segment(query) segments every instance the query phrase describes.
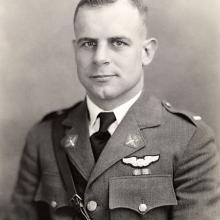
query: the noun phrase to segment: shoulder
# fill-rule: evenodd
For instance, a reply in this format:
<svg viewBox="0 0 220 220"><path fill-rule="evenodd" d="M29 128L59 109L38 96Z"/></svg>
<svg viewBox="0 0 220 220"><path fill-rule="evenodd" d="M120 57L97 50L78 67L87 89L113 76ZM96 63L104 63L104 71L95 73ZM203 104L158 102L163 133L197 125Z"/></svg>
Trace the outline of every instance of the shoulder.
<svg viewBox="0 0 220 220"><path fill-rule="evenodd" d="M192 124L197 127L203 123L204 123L201 116L199 115L186 110L183 110L175 107L169 102L165 100L162 101L162 106L163 106L166 112L168 112L168 114L175 115L175 117L179 118L191 124Z"/></svg>
<svg viewBox="0 0 220 220"><path fill-rule="evenodd" d="M183 133L183 129L187 134L188 133L190 129L191 132L191 136L196 136L199 134L200 137L213 138L213 132L211 128L205 123L201 116L192 112L174 107L171 103L165 100L162 101L163 111L166 119L164 119L168 122L175 124L175 129L178 129L180 126Z"/></svg>
<svg viewBox="0 0 220 220"><path fill-rule="evenodd" d="M34 125L30 130L28 133L28 134L27 138L36 139L40 139L45 136L50 136L51 130L51 125L53 121L59 119L63 119L67 117L69 113L75 111L77 108L82 102L83 101L79 101L72 106L67 108L61 109L56 110L49 113L42 117L43 118L36 123Z"/></svg>
<svg viewBox="0 0 220 220"><path fill-rule="evenodd" d="M45 122L46 122L62 117L66 117L70 111L74 111L82 102L83 101L80 101L78 102L72 106L64 109L59 109L55 111L53 111L45 115L40 121L40 123Z"/></svg>
<svg viewBox="0 0 220 220"><path fill-rule="evenodd" d="M211 128L203 121L201 116L185 110L181 110L172 106L168 101L162 101L163 111L166 119L165 126L170 132L170 136L172 133L172 141L178 140L179 147L177 152L177 156L179 163L183 164L187 161L194 161L195 158L202 161L202 159L213 158L218 154L217 147L215 141L214 134Z"/></svg>

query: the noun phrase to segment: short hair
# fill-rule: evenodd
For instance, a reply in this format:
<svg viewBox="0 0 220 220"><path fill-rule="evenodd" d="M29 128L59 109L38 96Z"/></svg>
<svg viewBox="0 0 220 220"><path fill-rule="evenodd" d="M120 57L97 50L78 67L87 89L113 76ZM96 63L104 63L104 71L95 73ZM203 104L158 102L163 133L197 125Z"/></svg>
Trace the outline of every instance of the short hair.
<svg viewBox="0 0 220 220"><path fill-rule="evenodd" d="M80 0L78 4L77 5L74 15L74 23L75 25L76 18L80 8L86 5L90 7L95 7L108 4L114 3L120 0ZM129 2L135 7L137 8L142 18L145 25L147 25L147 16L148 8L146 4L146 0L126 0Z"/></svg>

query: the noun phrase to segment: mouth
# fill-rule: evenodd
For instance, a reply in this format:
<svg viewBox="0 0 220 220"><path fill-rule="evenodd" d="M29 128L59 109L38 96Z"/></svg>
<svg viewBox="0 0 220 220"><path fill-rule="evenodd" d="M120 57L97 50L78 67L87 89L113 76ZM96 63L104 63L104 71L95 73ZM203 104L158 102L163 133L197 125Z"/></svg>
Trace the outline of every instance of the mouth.
<svg viewBox="0 0 220 220"><path fill-rule="evenodd" d="M96 74L98 75L94 75L90 76L90 78L98 82L105 82L117 76L116 74Z"/></svg>

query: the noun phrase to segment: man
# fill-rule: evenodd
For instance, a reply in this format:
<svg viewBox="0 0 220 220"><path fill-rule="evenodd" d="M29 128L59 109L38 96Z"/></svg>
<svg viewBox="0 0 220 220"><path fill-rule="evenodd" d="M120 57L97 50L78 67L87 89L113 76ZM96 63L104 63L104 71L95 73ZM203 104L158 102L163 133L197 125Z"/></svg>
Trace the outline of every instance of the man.
<svg viewBox="0 0 220 220"><path fill-rule="evenodd" d="M117 0L95 1L81 0L77 7L74 18L75 41L74 45L78 76L80 81L86 90L86 99L69 109L48 115L30 131L22 157L20 171L12 202L12 210L7 219L48 219L91 219L100 220L104 219L189 220L215 220L220 219L220 195L219 166L216 149L210 129L202 122L201 118L175 109L169 103L160 101L144 92L144 74L143 67L151 62L157 47L157 41L153 38L147 38L146 15L147 8L142 0ZM70 181L72 176L76 189Z"/></svg>

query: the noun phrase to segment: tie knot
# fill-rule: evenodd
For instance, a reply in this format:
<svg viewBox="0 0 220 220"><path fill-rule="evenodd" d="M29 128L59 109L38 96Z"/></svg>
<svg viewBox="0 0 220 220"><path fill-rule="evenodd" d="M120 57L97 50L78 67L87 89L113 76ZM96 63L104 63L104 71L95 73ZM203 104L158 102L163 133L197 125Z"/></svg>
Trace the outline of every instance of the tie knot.
<svg viewBox="0 0 220 220"><path fill-rule="evenodd" d="M100 126L99 131L104 132L106 132L109 127L116 119L116 118L113 112L101 112L101 114L100 112L98 116L100 119Z"/></svg>

